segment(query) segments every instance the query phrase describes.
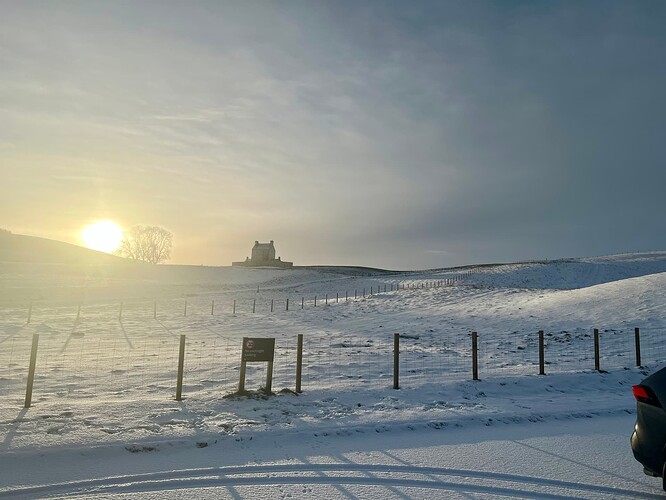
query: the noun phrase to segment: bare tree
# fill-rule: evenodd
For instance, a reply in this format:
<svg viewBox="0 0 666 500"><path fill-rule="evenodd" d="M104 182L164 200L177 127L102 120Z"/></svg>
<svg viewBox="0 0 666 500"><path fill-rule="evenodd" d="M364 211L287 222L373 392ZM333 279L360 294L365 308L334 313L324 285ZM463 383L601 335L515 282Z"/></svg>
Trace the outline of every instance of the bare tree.
<svg viewBox="0 0 666 500"><path fill-rule="evenodd" d="M172 233L165 229L157 226L152 226L136 225L125 232L121 243L116 254L122 257L149 262L155 264L162 262L169 259L171 250L173 237Z"/></svg>

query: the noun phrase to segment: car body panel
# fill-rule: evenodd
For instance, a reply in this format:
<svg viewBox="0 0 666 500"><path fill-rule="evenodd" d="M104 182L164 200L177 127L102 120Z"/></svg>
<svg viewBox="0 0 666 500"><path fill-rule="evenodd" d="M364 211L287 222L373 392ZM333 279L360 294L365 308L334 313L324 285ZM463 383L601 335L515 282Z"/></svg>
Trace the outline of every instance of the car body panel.
<svg viewBox="0 0 666 500"><path fill-rule="evenodd" d="M647 474L662 477L664 473L664 464L666 460L666 408L666 366L644 379L639 385L655 395L657 401L653 400L646 402L639 399L637 403L637 418L634 431L631 437L631 445L634 456L644 467Z"/></svg>

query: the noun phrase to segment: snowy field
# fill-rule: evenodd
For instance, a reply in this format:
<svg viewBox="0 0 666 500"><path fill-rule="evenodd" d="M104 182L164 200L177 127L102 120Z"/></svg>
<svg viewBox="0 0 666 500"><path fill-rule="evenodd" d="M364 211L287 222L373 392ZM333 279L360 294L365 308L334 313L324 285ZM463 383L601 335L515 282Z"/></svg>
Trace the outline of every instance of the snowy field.
<svg viewBox="0 0 666 500"><path fill-rule="evenodd" d="M4 264L0 266L0 497L29 497L84 495L179 497L187 487L198 497L428 497L659 498L660 481L643 475L628 446L636 409L630 387L666 361L666 251L595 258L403 273L351 268L333 268L284 270L163 266L140 272ZM242 337L274 337L276 342L272 397L262 395L266 363L248 364L246 387L251 396L230 396L238 387ZM39 334L32 407L23 409L33 335ZM175 400L180 335L186 335L183 401ZM295 394L297 335L303 334L303 393ZM400 335L400 390L393 389L393 335ZM545 376L538 376L538 330L545 331ZM479 381L472 381L472 332L478 332ZM594 327L600 331L600 372L594 371ZM637 367L634 328L640 329L642 367Z"/></svg>

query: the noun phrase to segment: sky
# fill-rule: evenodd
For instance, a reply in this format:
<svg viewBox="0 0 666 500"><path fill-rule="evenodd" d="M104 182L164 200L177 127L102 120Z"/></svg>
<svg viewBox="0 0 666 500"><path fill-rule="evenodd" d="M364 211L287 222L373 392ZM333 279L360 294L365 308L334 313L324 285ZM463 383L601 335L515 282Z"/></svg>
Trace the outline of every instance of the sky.
<svg viewBox="0 0 666 500"><path fill-rule="evenodd" d="M249 255L254 241L275 241L278 256L299 265L359 265L396 269L418 269L482 263L586 256L666 248L666 29L666 3L653 1L336 2L0 1L0 227L15 232L81 244L81 229L97 220L113 220L125 228L138 224L162 225L175 235L171 264L228 265Z"/></svg>

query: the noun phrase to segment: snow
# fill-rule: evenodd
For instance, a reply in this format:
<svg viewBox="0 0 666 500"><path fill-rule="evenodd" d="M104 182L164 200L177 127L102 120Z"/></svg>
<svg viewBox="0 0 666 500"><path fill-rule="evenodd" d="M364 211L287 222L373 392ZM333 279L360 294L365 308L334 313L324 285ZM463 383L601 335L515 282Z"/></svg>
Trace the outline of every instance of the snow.
<svg viewBox="0 0 666 500"><path fill-rule="evenodd" d="M456 429L401 430L387 434L358 430L325 434L294 435L263 433L229 443L215 443L203 448L172 442L153 451L130 453L119 447L90 448L75 450L53 448L40 455L16 453L12 458L12 467L20 479L33 483L36 469L45 485L10 492L14 499L34 496L74 494L129 498L181 498L185 487L188 495L200 498L320 498L324 495L335 498L427 498L435 495L450 498L495 498L502 496L521 498L661 498L651 479L635 472L627 445L626 430L632 423L632 415L620 416L521 425L509 424ZM63 476L81 478L73 483L62 483Z"/></svg>
<svg viewBox="0 0 666 500"><path fill-rule="evenodd" d="M186 487L199 497L427 497L434 495L451 497L642 498L660 495L660 480L644 476L628 445L636 410L630 387L666 361L666 340L663 336L666 301L666 251L595 258L399 273L354 268L285 270L162 266L133 274L107 269L73 273L71 268L3 264L0 294L0 497L33 497L89 494L127 497L176 496ZM265 363L248 364L247 388L253 391L249 397L227 397L238 388L241 337L276 337L273 397L257 392L265 378ZM35 333L40 334L32 408L23 409L31 342ZM187 336L183 401L174 400L180 335ZM304 335L303 393L295 394L296 335ZM393 336L400 333L400 390L393 390ZM471 331L479 335L479 381L471 380ZM545 330L546 376L538 376L538 330ZM600 330L602 372L594 371L593 328ZM635 367L634 326L641 329L642 367Z"/></svg>

